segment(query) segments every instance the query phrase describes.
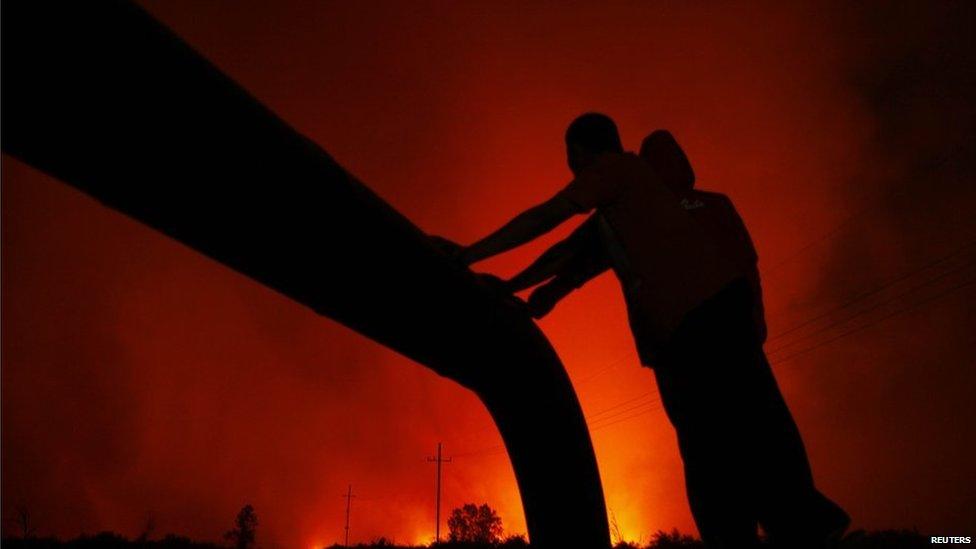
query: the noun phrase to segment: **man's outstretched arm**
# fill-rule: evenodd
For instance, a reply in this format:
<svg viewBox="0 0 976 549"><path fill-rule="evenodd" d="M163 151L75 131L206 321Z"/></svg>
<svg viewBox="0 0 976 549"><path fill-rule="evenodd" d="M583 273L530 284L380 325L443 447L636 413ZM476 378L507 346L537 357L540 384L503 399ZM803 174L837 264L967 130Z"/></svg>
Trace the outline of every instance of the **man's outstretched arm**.
<svg viewBox="0 0 976 549"><path fill-rule="evenodd" d="M576 249L574 254L566 261L562 265L558 273L547 282L534 289L528 298L527 303L530 314L535 318L541 318L550 312L558 302L593 278L610 268L609 258L597 238L593 238L587 245Z"/></svg>
<svg viewBox="0 0 976 549"><path fill-rule="evenodd" d="M583 256L592 256L600 253L597 219L591 216L567 237L549 248L527 267L509 280L507 284L510 291L518 292L531 287L560 274L565 274L572 264L581 262L577 259Z"/></svg>
<svg viewBox="0 0 976 549"><path fill-rule="evenodd" d="M520 214L493 233L469 246L461 252L460 259L468 265L499 254L524 244L551 230L575 214L580 212L579 208L568 199L561 195L557 196Z"/></svg>

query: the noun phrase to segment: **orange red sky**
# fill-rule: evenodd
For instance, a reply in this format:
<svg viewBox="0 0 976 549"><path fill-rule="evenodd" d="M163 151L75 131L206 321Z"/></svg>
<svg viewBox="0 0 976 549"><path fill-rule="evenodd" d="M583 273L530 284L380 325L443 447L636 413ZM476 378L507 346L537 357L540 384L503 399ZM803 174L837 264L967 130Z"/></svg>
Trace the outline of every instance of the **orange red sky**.
<svg viewBox="0 0 976 549"><path fill-rule="evenodd" d="M565 125L580 112L599 109L617 119L627 147L655 128L667 127L684 143L702 187L730 194L749 226L760 254L771 337L881 287L855 305L869 310L844 324L858 309L849 307L770 342L779 381L803 432L820 487L850 510L857 528L913 527L943 535L968 535L976 525L975 309L973 222L973 40L965 27L973 8L963 5L850 8L840 4L765 3L716 7L670 3L458 2L292 3L145 2L151 12L425 230L469 242L559 189L569 178L561 142ZM4 156L2 161L3 359L3 507L29 506L41 534L68 536L108 529L135 536L151 514L158 530L217 540L244 503L253 503L260 518L259 543L266 547L318 547L341 539L346 485L353 484L352 541L388 536L402 542L427 542L433 535L434 469L424 458L444 441L444 511L466 502L487 502L499 511L508 532L525 532L514 478L489 417L472 393ZM656 401L652 373L638 366L616 281L606 274L569 298L540 324L564 360L588 416L610 510L626 539L645 539L657 529L692 530L673 433ZM510 275L542 249L540 242L477 268Z"/></svg>

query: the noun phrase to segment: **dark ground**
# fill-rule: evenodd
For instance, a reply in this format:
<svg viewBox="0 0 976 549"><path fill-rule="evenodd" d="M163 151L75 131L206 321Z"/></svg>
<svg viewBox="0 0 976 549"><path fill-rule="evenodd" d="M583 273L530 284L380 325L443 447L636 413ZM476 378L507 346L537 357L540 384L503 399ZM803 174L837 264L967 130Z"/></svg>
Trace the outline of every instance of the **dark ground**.
<svg viewBox="0 0 976 549"><path fill-rule="evenodd" d="M109 531L94 535L84 536L69 540L39 537L27 539L8 537L2 539L3 549L228 549L228 545L209 542L193 541L188 538L171 534L159 539L149 540L131 540ZM916 531L904 530L855 531L847 535L837 549L913 549L931 546L929 538ZM408 546L398 545L393 541L381 538L369 543L356 544L351 546L360 549L388 548L403 549L419 549L423 547L436 547L440 549L516 549L529 547L521 537L509 537L502 543L491 545L444 543L434 546ZM670 533L659 532L652 536L650 541L644 544L628 543L618 543L615 549L703 549L701 542L694 538L674 531ZM325 549L338 548L342 545L332 545ZM262 548L259 542L255 549Z"/></svg>

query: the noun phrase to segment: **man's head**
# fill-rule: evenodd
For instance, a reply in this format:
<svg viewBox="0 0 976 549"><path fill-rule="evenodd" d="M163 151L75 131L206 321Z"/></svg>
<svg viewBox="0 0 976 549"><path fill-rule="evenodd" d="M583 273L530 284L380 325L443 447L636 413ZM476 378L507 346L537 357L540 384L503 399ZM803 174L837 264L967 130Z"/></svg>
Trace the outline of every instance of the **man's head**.
<svg viewBox="0 0 976 549"><path fill-rule="evenodd" d="M646 161L663 180L665 184L675 192L687 192L693 188L695 181L695 175L687 157L682 149L670 132L663 130L656 130L644 139L640 151L640 157Z"/></svg>
<svg viewBox="0 0 976 549"><path fill-rule="evenodd" d="M613 152L618 153L623 152L621 140L616 125L610 117L599 113L587 113L578 117L569 125L565 136L567 152L567 161L572 172L576 175L588 166L603 153Z"/></svg>

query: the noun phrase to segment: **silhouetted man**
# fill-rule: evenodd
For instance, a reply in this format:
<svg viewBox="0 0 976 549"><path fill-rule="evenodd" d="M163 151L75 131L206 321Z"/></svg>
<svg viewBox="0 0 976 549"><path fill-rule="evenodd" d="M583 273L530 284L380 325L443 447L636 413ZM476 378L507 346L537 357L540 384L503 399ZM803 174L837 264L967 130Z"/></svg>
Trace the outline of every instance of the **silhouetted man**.
<svg viewBox="0 0 976 549"><path fill-rule="evenodd" d="M709 547L755 547L759 521L772 539L787 547L822 547L831 535L842 533L848 523L846 513L815 490L802 443L763 354L764 322L756 314L760 298L754 251L748 235L727 199L692 191L693 172L676 143L667 134L652 135L648 147L673 154L650 155L651 163L623 150L614 122L604 115L588 113L576 119L566 132L567 160L575 179L553 198L526 211L489 236L456 253L463 262L472 263L514 248L548 231L575 214L596 211L576 232L547 252L509 284L516 289L556 276L530 296L530 308L541 315L571 288L580 285L609 266L617 275L625 296L630 324L642 364L653 367L666 411L677 433L684 463L689 502L700 532ZM718 227L731 223L738 236L718 237ZM709 217L691 213L704 207L725 212Z"/></svg>
<svg viewBox="0 0 976 549"><path fill-rule="evenodd" d="M695 174L684 152L670 133L665 130L658 130L645 137L638 156L647 162L684 208L702 227L710 238L718 243L745 276L752 290L754 327L761 343L765 341L767 332L765 321L757 254L749 233L730 199L722 194L694 189ZM570 236L550 248L529 266L505 284L507 290L515 293L544 282L531 293L528 303L529 311L535 319L547 315L559 300L611 267L599 236L596 213L573 231Z"/></svg>

